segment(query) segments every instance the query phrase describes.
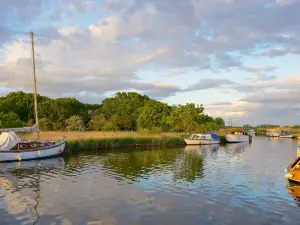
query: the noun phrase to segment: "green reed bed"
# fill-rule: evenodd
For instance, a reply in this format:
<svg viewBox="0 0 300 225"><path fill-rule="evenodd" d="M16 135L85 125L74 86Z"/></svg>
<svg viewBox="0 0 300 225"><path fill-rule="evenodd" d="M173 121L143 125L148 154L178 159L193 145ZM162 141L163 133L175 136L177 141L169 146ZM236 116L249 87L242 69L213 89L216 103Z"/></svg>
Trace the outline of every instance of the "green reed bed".
<svg viewBox="0 0 300 225"><path fill-rule="evenodd" d="M122 147L134 147L139 146L137 147L150 146L165 146L169 147L181 145L184 145L184 139L179 137L162 137L158 138L140 137L135 138L131 137L124 137L120 138L109 138L93 139L73 140L67 141L66 150L67 151L76 150L99 149L121 148Z"/></svg>

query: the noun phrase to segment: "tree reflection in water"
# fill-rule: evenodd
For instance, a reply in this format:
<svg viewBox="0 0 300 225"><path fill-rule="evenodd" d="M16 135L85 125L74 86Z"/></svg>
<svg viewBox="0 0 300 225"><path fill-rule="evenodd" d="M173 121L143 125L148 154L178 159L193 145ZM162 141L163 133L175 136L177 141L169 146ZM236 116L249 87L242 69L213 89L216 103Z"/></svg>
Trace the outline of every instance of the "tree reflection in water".
<svg viewBox="0 0 300 225"><path fill-rule="evenodd" d="M188 151L184 151L181 149L152 149L150 152L148 148L146 151L140 150L131 150L128 152L107 155L102 162L103 166L111 171L117 175L115 179L128 179L135 182L139 178L144 178L150 173L163 173L167 171L169 173L173 173L173 180L182 180L190 182L193 182L197 179L203 178L204 174L203 163L203 159L207 150L208 149L203 149ZM213 149L210 145L209 150Z"/></svg>

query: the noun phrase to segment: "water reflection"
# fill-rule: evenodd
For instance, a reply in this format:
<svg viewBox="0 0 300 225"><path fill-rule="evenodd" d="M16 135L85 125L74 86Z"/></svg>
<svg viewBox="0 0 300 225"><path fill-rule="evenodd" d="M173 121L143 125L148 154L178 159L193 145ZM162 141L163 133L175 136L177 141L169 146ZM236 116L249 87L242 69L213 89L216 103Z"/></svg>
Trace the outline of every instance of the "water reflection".
<svg viewBox="0 0 300 225"><path fill-rule="evenodd" d="M226 151L228 152L243 153L241 152L245 151L246 147L250 146L250 143L248 142L243 142L239 143L227 143L225 146Z"/></svg>
<svg viewBox="0 0 300 225"><path fill-rule="evenodd" d="M219 144L214 144L210 145L186 145L185 147L185 151L199 151L207 153L208 152L214 152L218 151L218 150L220 146Z"/></svg>
<svg viewBox="0 0 300 225"><path fill-rule="evenodd" d="M12 214L18 214L23 212L27 212L27 216L29 216L29 222L32 224L37 224L40 216L38 210L41 187L40 185L41 181L41 174L51 174L54 170L58 170L63 163L64 162L62 157L55 158L42 160L24 161L19 162L3 163L0 164L0 191L2 187L5 189L4 198L5 201L3 202L6 206L7 210ZM24 190L30 190L30 192L25 195L19 195ZM1 200L0 202L0 209L1 207Z"/></svg>
<svg viewBox="0 0 300 225"><path fill-rule="evenodd" d="M295 201L297 206L300 207L300 186L290 186L289 183L286 187L286 191L293 197Z"/></svg>
<svg viewBox="0 0 300 225"><path fill-rule="evenodd" d="M201 147L200 145L200 151L192 149L193 150L185 148L185 151L182 157L181 156L179 161L177 169L174 174L174 180L181 180L190 182L194 182L196 179L200 179L204 177L204 165L203 161L207 150L211 150L211 147L202 145Z"/></svg>

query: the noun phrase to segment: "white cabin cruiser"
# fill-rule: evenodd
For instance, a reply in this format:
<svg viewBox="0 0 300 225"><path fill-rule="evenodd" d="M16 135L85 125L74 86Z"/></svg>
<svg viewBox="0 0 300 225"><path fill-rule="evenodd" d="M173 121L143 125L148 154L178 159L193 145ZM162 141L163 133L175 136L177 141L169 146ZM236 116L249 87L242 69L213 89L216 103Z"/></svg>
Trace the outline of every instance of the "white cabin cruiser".
<svg viewBox="0 0 300 225"><path fill-rule="evenodd" d="M188 138L184 139L186 144L189 145L203 145L212 144L216 144L220 143L220 139L218 135L214 133L210 132L205 132L207 133L197 134L193 134Z"/></svg>
<svg viewBox="0 0 300 225"><path fill-rule="evenodd" d="M229 131L227 135L225 135L226 141L230 143L248 142L250 141L250 138L244 130L240 129L241 130L233 130Z"/></svg>

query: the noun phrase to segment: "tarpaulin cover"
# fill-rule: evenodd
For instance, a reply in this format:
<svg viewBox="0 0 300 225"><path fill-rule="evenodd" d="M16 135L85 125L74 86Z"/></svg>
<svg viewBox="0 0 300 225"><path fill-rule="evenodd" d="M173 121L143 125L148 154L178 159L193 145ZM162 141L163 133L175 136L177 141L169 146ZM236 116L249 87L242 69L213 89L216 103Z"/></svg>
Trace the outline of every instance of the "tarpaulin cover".
<svg viewBox="0 0 300 225"><path fill-rule="evenodd" d="M3 132L0 136L0 151L8 151L17 144L21 141L21 138L17 136L14 132Z"/></svg>

